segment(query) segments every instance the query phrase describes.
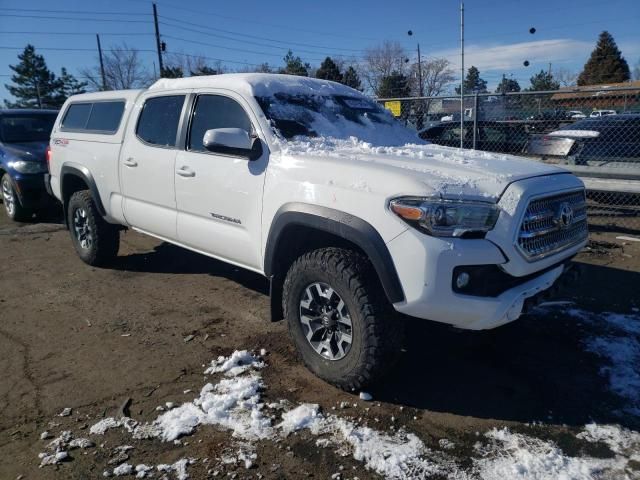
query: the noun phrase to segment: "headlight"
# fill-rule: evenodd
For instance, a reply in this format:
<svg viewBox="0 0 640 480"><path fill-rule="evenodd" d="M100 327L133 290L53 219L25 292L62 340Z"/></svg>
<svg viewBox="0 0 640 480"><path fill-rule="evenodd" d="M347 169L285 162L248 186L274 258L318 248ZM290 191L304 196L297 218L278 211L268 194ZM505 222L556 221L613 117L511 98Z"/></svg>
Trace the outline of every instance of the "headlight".
<svg viewBox="0 0 640 480"><path fill-rule="evenodd" d="M20 160L19 161L9 162L8 165L19 173L30 174L42 173L47 171L46 164L40 162L36 162Z"/></svg>
<svg viewBox="0 0 640 480"><path fill-rule="evenodd" d="M499 215L499 209L496 205L482 202L437 200L427 198L404 197L395 199L390 202L390 209L409 224L430 235L444 237L459 237L469 233L486 233L494 227Z"/></svg>

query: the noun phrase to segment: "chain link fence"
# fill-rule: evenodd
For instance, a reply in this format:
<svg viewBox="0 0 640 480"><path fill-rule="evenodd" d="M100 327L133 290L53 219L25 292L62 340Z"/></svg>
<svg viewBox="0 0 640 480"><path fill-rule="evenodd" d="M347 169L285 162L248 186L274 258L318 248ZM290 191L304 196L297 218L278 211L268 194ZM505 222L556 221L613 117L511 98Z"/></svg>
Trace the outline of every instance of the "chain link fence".
<svg viewBox="0 0 640 480"><path fill-rule="evenodd" d="M633 82L623 87L582 87L543 92L524 92L501 94L480 94L464 96L462 107L460 96L389 99L377 100L408 126L418 131L421 138L440 145L469 148L499 153L525 156L538 161L558 165L571 171L582 178L587 188L590 225L608 229L640 231L640 82Z"/></svg>

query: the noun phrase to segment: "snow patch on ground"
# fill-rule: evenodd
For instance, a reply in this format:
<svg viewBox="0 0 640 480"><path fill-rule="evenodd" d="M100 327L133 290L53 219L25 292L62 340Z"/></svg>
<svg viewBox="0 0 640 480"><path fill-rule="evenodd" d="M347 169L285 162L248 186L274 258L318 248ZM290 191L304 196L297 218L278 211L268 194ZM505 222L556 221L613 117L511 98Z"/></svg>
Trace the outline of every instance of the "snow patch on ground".
<svg viewBox="0 0 640 480"><path fill-rule="evenodd" d="M236 376L245 372L251 369L258 369L264 367L264 363L249 352L245 350L240 351L235 351L231 356L227 357L220 356L217 360L212 361L210 367L206 369L204 373L209 375L217 373L223 373L227 376Z"/></svg>
<svg viewBox="0 0 640 480"><path fill-rule="evenodd" d="M610 459L599 459L588 457L569 457L554 443L512 432L508 428L498 429L494 428L484 435L490 442L486 445L476 444L476 452L482 457L474 460L474 474L484 480L524 479L531 480L555 480L559 479L574 480L593 480L594 478L629 479L631 470L628 466L628 459L618 455Z"/></svg>
<svg viewBox="0 0 640 480"><path fill-rule="evenodd" d="M578 309L568 309L567 313L590 324L598 327L598 335L590 337L586 340L586 346L588 350L608 360L608 365L601 367L601 374L607 377L612 391L627 401L627 406L622 410L624 414L640 415L640 315L629 315L613 313L606 313L598 314Z"/></svg>

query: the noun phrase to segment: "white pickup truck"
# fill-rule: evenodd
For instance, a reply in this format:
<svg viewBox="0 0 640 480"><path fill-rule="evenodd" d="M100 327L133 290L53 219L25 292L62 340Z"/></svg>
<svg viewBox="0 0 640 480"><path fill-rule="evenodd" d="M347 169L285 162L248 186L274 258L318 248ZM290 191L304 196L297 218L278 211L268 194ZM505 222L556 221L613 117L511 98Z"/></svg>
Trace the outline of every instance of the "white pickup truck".
<svg viewBox="0 0 640 480"><path fill-rule="evenodd" d="M516 157L430 145L394 120L390 114L359 92L333 82L290 76L263 74L235 74L159 80L146 90L100 92L73 96L63 105L52 132L48 188L63 204L66 221L77 253L88 265L107 265L118 253L120 229L130 228L269 277L273 319L286 318L290 333L304 363L321 378L346 389L359 389L380 377L400 349L403 314L450 324L463 329L490 329L517 319L526 307L554 285L573 257L588 241L584 185L577 177L561 169Z"/></svg>

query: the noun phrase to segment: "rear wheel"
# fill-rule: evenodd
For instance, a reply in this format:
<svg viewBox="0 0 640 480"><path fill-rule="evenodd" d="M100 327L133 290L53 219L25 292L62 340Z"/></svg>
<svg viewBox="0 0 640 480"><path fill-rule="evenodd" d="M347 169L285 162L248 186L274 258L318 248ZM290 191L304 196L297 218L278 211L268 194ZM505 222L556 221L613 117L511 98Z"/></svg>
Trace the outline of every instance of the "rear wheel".
<svg viewBox="0 0 640 480"><path fill-rule="evenodd" d="M13 186L11 179L8 173L5 173L0 180L0 186L4 207L8 217L14 221L25 222L29 220L32 216L32 212L22 206Z"/></svg>
<svg viewBox="0 0 640 480"><path fill-rule="evenodd" d="M359 390L373 383L389 370L400 351L402 339L403 322L389 306L374 269L366 257L354 251L336 248L324 248L307 253L296 260L288 272L283 289L283 306L290 334L305 365L319 377L345 390Z"/></svg>
<svg viewBox="0 0 640 480"><path fill-rule="evenodd" d="M77 253L84 262L93 266L105 265L112 261L117 255L119 247L119 232L117 227L105 221L98 212L91 194L88 190L76 192L71 196L67 210L67 220L72 241Z"/></svg>

